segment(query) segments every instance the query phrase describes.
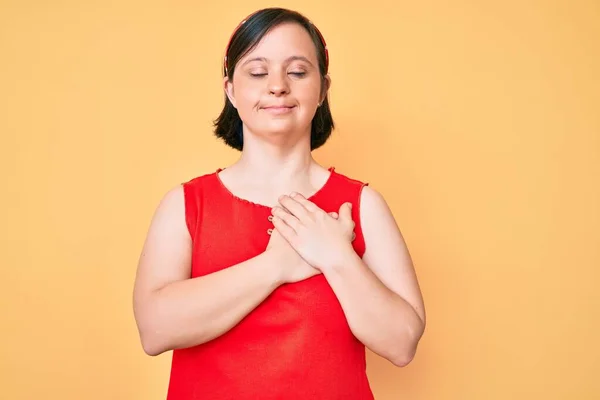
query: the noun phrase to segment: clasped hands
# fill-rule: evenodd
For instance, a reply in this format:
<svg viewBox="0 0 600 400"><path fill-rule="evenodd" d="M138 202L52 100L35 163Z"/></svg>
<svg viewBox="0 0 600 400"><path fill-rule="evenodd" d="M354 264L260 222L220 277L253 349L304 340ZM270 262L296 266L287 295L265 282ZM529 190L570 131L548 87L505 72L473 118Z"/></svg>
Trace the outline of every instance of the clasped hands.
<svg viewBox="0 0 600 400"><path fill-rule="evenodd" d="M351 211L352 207L351 203L343 203L338 212L327 213L323 210L300 194L293 192L290 196L284 195L279 198L279 205L272 208L270 219L274 226L273 235L279 233L300 256L311 266L323 272L324 269L337 267L350 252L354 252L351 244L355 237L354 230L355 226Z"/></svg>

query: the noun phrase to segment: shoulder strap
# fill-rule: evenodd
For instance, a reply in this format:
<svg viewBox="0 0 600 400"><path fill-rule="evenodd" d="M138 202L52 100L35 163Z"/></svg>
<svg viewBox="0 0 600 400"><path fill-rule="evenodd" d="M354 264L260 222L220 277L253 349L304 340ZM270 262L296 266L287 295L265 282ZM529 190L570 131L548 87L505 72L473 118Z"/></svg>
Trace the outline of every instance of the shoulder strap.
<svg viewBox="0 0 600 400"><path fill-rule="evenodd" d="M186 182L182 183L184 193L185 205L185 219L188 230L193 240L196 236L197 231L202 215L202 209L205 191L210 192L210 188L206 188L210 183L210 178L215 175L213 174L206 174L192 179Z"/></svg>
<svg viewBox="0 0 600 400"><path fill-rule="evenodd" d="M358 254L362 257L366 249L364 238L361 225L360 212L362 191L369 183L360 181L349 177L343 174L336 172L335 192L337 193L336 197L336 202L333 208L337 210L343 202L348 202L352 203L352 217L355 223L355 230L356 238L353 245Z"/></svg>

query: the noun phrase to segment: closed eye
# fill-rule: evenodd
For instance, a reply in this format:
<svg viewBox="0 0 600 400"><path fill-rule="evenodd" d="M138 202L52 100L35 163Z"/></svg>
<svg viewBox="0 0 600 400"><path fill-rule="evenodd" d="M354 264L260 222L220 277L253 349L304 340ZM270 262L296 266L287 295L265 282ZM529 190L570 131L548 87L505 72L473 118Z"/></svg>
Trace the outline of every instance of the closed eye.
<svg viewBox="0 0 600 400"><path fill-rule="evenodd" d="M305 76L306 74L306 72L289 72L289 75L292 75L300 78ZM257 78L263 77L269 75L266 73L250 73L251 76Z"/></svg>

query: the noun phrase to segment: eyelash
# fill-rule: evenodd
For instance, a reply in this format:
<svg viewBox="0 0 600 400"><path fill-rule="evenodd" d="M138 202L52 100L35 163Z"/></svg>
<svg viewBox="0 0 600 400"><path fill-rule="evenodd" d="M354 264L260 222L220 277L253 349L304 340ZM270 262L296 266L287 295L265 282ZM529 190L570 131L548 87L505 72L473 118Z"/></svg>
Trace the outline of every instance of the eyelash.
<svg viewBox="0 0 600 400"><path fill-rule="evenodd" d="M291 72L288 74L301 78L305 76L307 74L304 72ZM268 75L266 73L262 74L251 74L253 73L249 74L253 77L258 78Z"/></svg>

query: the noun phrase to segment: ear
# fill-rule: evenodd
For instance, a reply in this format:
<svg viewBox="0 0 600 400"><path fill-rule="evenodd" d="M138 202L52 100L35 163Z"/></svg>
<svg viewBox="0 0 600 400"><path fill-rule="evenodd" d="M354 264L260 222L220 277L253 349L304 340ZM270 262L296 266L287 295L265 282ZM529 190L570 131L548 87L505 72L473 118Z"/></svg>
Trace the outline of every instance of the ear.
<svg viewBox="0 0 600 400"><path fill-rule="evenodd" d="M324 76L324 81L321 90L321 94L319 104L322 104L326 98L329 90L331 86L331 79L329 75Z"/></svg>
<svg viewBox="0 0 600 400"><path fill-rule="evenodd" d="M224 87L224 91L232 105L236 108L235 98L234 95L233 84L230 80L229 77L225 77L223 83Z"/></svg>

